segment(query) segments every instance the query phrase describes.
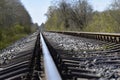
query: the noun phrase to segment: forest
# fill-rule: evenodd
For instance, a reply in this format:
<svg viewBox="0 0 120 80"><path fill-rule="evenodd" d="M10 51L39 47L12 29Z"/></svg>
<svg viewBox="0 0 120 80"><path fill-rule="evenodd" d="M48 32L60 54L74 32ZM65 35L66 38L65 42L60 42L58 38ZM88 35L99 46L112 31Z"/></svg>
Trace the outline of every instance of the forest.
<svg viewBox="0 0 120 80"><path fill-rule="evenodd" d="M72 31L70 30L78 31L95 32L102 32L119 33L120 31L120 0L112 0L111 4L110 4L106 10L99 12L101 11L94 11L92 6L89 2L89 0L58 0L60 1L56 1L56 3L52 4L49 8L47 13L45 15L47 16L47 20L45 24L45 29L48 30L59 30L59 31L63 30L67 30Z"/></svg>
<svg viewBox="0 0 120 80"><path fill-rule="evenodd" d="M29 34L33 32L32 28L31 30L32 27L31 27L33 24L31 18L29 14L24 7L20 1L21 0L0 0L0 50L6 47L15 41L23 37L24 37Z"/></svg>

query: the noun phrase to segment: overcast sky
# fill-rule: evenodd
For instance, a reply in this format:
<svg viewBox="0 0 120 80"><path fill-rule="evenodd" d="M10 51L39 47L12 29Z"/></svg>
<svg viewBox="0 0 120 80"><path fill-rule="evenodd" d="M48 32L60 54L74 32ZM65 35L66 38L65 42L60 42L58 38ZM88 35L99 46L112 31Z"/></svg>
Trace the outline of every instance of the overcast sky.
<svg viewBox="0 0 120 80"><path fill-rule="evenodd" d="M47 11L49 6L51 5L52 1L55 1L53 0L21 0L21 1L29 13L32 18L32 20L34 23L38 23L40 25L43 21L43 24L46 20L46 16L44 15ZM98 11L102 11L108 8L108 6L111 2L113 0L89 0L90 3L93 7L93 9Z"/></svg>

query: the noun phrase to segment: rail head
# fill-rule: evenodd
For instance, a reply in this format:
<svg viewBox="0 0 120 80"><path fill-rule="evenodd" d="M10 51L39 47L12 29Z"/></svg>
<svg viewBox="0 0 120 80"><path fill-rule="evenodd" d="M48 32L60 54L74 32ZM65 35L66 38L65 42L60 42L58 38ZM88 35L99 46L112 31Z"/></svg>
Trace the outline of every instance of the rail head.
<svg viewBox="0 0 120 80"><path fill-rule="evenodd" d="M42 33L40 33L40 37L42 46L43 56L44 60L45 70L46 80L62 80L61 76L60 75L54 62L51 55L50 54L50 53L46 44L42 35Z"/></svg>

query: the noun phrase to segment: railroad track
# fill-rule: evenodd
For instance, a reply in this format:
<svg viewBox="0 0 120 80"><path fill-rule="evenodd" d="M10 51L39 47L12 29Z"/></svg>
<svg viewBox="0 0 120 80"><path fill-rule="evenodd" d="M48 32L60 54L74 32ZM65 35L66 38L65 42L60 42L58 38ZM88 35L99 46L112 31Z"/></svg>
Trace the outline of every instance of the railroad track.
<svg viewBox="0 0 120 80"><path fill-rule="evenodd" d="M27 44L33 46L28 49L20 52L16 55L7 61L7 63L4 63L0 65L0 80L27 80L120 80L120 35L118 34L98 33L78 32L61 32L52 31L48 32L39 33L35 36L37 36L33 42L29 41L28 40Z"/></svg>
<svg viewBox="0 0 120 80"><path fill-rule="evenodd" d="M61 75L63 80L120 80L120 47L119 49L120 43L120 39L119 41L120 36L119 34L115 34L99 33L93 33L81 32L83 33L75 32L45 32L47 33L43 33L45 37L45 40L47 44L52 56L57 67L58 67L58 71L59 71Z"/></svg>
<svg viewBox="0 0 120 80"><path fill-rule="evenodd" d="M38 35L34 35L35 40L34 38L33 40L27 39L28 40L24 43L26 43L25 46L22 46L21 51L17 52L19 53L14 53L4 54L6 53L1 54L1 58L2 58L5 60L3 60L5 62L1 63L0 68L1 68L0 73L0 80L39 80L42 78L40 77L42 70L42 64L39 63L42 63L41 58L42 58L41 55L42 54L40 46L40 36ZM5 58L7 59L5 59L3 58ZM2 59L0 60L2 61ZM20 44L19 45L20 47Z"/></svg>

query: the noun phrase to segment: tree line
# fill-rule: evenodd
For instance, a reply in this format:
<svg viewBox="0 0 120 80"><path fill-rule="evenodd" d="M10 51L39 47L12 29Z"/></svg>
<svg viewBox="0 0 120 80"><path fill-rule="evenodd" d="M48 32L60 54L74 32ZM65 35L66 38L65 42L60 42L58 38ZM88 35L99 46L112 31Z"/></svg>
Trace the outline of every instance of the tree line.
<svg viewBox="0 0 120 80"><path fill-rule="evenodd" d="M120 32L120 26L119 28L120 24L120 0L113 0L106 10L102 11L103 12L94 11L91 4L90 4L88 0L68 0L70 1L65 0L61 0L49 7L47 14L46 12L47 20L45 24L46 30L76 30L83 31L100 32Z"/></svg>
<svg viewBox="0 0 120 80"><path fill-rule="evenodd" d="M29 14L26 10L25 8L20 1L21 0L0 0L0 49L2 49L9 45L10 44L18 39L20 39L22 37L26 36L26 35L31 33L32 32L31 28L32 22L31 18Z"/></svg>

